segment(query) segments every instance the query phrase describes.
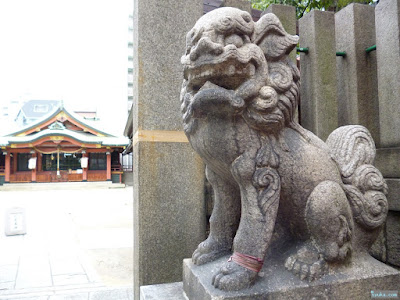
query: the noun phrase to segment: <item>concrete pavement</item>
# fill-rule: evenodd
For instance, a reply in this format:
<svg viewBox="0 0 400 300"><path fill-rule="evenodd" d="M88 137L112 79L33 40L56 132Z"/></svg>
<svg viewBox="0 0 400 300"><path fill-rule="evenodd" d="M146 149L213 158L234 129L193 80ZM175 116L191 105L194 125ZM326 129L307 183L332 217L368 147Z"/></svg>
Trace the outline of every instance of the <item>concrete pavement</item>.
<svg viewBox="0 0 400 300"><path fill-rule="evenodd" d="M35 189L33 185L31 190L0 190L0 299L58 300L65 299L93 299L128 300L133 299L132 287L133 283L133 215L132 211L133 199L132 187L114 189L88 188L68 190L64 186L60 189ZM26 228L28 232L24 235L8 236L4 234L4 224L9 221L4 213L11 207L25 208L26 214Z"/></svg>

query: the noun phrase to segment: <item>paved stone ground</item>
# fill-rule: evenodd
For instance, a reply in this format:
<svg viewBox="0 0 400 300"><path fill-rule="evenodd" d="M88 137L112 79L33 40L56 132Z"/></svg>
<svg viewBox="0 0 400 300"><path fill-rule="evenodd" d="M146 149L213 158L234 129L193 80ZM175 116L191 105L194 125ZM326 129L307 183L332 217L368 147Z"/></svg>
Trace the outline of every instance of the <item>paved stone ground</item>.
<svg viewBox="0 0 400 300"><path fill-rule="evenodd" d="M65 299L91 299L129 300L133 299L132 287L133 283L133 194L132 187L113 189L36 190L18 191L0 191L0 299L60 300ZM5 236L6 210L13 207L23 207L26 212L27 233L25 235Z"/></svg>

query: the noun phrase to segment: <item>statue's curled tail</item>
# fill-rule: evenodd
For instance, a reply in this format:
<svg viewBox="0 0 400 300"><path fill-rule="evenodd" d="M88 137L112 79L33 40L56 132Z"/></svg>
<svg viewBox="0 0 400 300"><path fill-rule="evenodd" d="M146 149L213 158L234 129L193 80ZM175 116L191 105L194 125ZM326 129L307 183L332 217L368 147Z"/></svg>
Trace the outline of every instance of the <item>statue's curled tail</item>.
<svg viewBox="0 0 400 300"><path fill-rule="evenodd" d="M330 150L330 154L333 160L338 164L344 185L344 189L350 204L355 222L365 231L379 230L385 221L388 210L388 203L385 195L387 194L387 186L383 177L379 170L372 165L374 161L376 153L374 142L369 132L365 127L357 125L341 127L332 132L326 142ZM372 239L364 245L369 248Z"/></svg>

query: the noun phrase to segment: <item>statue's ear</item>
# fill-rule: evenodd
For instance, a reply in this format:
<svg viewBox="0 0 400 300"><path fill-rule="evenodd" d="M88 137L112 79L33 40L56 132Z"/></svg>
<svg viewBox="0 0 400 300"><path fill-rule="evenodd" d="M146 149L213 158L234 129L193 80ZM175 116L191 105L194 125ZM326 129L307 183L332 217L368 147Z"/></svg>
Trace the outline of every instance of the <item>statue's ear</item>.
<svg viewBox="0 0 400 300"><path fill-rule="evenodd" d="M296 46L298 42L298 36L288 34L283 27L279 19L275 15L271 13L267 13L258 20L255 25L255 29L252 38L253 43L259 45L268 60L273 61L281 59L284 56L290 53Z"/></svg>

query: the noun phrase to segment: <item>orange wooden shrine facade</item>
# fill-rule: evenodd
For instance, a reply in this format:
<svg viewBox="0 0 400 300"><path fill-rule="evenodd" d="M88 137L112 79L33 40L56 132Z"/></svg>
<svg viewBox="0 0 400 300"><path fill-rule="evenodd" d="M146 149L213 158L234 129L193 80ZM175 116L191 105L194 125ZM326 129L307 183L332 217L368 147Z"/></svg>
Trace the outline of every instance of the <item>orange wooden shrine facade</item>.
<svg viewBox="0 0 400 300"><path fill-rule="evenodd" d="M11 134L0 137L0 174L3 178L4 183L31 182L62 182L97 181L121 181L122 170L120 160L120 155L129 143L128 137L116 137L94 128L78 116L67 111L64 107L60 107L42 120Z"/></svg>

